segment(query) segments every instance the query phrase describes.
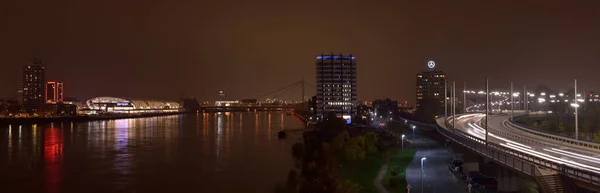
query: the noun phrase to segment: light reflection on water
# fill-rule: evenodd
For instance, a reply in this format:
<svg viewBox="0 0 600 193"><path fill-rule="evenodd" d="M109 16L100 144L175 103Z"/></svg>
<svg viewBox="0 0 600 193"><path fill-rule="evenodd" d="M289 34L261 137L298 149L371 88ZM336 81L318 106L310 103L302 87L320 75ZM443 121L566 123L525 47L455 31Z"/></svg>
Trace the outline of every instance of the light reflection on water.
<svg viewBox="0 0 600 193"><path fill-rule="evenodd" d="M286 140L277 140L276 134L281 128L293 129L302 128L303 124L294 117L275 112L251 113L225 113L219 114L207 113L147 118L44 125L0 126L0 157L0 186L3 192L171 192L270 192L276 182L284 181L287 173L293 166L292 159L289 151L292 143L301 140L301 134L291 132Z"/></svg>

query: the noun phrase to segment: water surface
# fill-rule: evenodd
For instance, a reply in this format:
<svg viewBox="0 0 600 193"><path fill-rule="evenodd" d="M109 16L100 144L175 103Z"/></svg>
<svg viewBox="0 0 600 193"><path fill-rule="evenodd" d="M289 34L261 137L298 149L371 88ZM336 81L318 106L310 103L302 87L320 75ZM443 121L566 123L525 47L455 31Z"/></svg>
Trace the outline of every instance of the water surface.
<svg viewBox="0 0 600 193"><path fill-rule="evenodd" d="M272 192L275 183L284 181L288 172L293 166L290 150L293 143L301 140L301 133L288 133L288 140L279 140L276 133L282 129L303 129L302 123L295 117L276 112L248 113L205 113L146 118L86 122L82 123L37 125L20 125L0 126L0 192L64 192L71 193L94 192L221 192Z"/></svg>

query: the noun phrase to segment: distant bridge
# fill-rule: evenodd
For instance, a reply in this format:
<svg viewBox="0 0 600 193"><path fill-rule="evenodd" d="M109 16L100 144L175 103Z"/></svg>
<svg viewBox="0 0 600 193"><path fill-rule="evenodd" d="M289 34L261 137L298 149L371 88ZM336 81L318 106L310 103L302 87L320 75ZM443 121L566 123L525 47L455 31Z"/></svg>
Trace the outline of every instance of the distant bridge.
<svg viewBox="0 0 600 193"><path fill-rule="evenodd" d="M200 105L200 111L205 112L241 112L264 111L288 111L292 110L296 107L302 104L296 104L264 103L259 102L253 103L245 103L238 101L235 103L224 103L209 105ZM302 102L306 102L305 89L305 85L309 86L316 90L314 86L308 83L303 80L301 80L277 89L258 96L252 97L251 98L259 99L263 99L268 98L275 99L287 93L296 88L300 87L302 91L300 98Z"/></svg>
<svg viewBox="0 0 600 193"><path fill-rule="evenodd" d="M285 104L281 105L269 104L246 104L248 105L241 104L243 105L229 106L202 106L200 107L200 111L205 112L244 112L265 111L289 111L293 110L295 105L293 104Z"/></svg>

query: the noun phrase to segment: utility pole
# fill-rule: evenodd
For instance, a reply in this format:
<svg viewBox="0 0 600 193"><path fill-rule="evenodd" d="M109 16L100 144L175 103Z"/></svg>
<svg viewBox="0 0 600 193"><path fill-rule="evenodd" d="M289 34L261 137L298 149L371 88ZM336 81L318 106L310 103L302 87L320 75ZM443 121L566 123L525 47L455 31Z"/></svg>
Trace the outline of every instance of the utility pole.
<svg viewBox="0 0 600 193"><path fill-rule="evenodd" d="M445 88L444 92L445 90L444 95L444 101L445 115L447 121L447 112L448 108L447 103L448 98L447 91L447 81L448 80L444 79L444 90Z"/></svg>
<svg viewBox="0 0 600 193"><path fill-rule="evenodd" d="M528 111L527 107L528 103L528 93L526 91L526 85L524 85L523 90L523 96L524 104L523 109L527 115L529 113L526 111Z"/></svg>
<svg viewBox="0 0 600 193"><path fill-rule="evenodd" d="M463 101L464 113L467 113L466 98L467 91L466 86L466 81L464 81L463 94Z"/></svg>
<svg viewBox="0 0 600 193"><path fill-rule="evenodd" d="M510 85L510 95L511 101L510 99L511 103L510 101L511 109L511 115L510 120L513 121L514 113L514 98L513 94L514 96L513 87L513 82L511 82Z"/></svg>
<svg viewBox="0 0 600 193"><path fill-rule="evenodd" d="M424 182L423 178L424 174L424 162L426 159L426 157L422 157L424 158L421 158L421 193L425 192L424 191Z"/></svg>
<svg viewBox="0 0 600 193"><path fill-rule="evenodd" d="M304 86L304 82L305 84L303 77L301 82L302 86L302 96L301 101L302 105L301 107L303 112L305 110L304 105L305 107L305 99L304 101L305 97L305 95L304 91L305 93Z"/></svg>
<svg viewBox="0 0 600 193"><path fill-rule="evenodd" d="M486 94L490 95L489 96L492 101L493 101L493 95L488 94L489 92L487 91L489 90L486 90ZM486 105L488 105L488 99L486 99ZM492 105L491 109L492 113L494 109ZM487 89L487 85L486 88Z"/></svg>
<svg viewBox="0 0 600 193"><path fill-rule="evenodd" d="M455 131L455 123L456 110L455 112L456 108L456 97L455 99L456 94L456 90L455 81L453 81L452 90L452 102L453 110L452 108L453 119L452 126Z"/></svg>
<svg viewBox="0 0 600 193"><path fill-rule="evenodd" d="M489 91L489 78L486 77L486 105L485 126L485 143L487 147L488 141L488 121L489 99L490 94Z"/></svg>
<svg viewBox="0 0 600 193"><path fill-rule="evenodd" d="M574 80L574 81L575 103L574 101L575 113L575 137L577 141L578 139L578 102L577 83L577 79Z"/></svg>

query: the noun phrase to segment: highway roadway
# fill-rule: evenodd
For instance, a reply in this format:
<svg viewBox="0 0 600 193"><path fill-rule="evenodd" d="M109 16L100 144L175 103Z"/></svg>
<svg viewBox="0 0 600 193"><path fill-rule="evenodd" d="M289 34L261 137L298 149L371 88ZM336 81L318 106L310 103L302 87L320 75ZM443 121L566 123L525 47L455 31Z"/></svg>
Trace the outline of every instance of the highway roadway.
<svg viewBox="0 0 600 193"><path fill-rule="evenodd" d="M534 135L510 126L506 123L510 116L498 114L488 116L488 124L490 129L488 135L488 142L497 144L544 159L589 171L600 173L600 152L596 150L580 147L573 145L566 145L559 141ZM482 140L485 140L485 130L480 126L482 119L486 114L470 114L468 115L457 115L455 126L459 129ZM530 140L521 140L514 138L510 138L505 135L501 136L493 134L492 130L494 130L512 135L528 138Z"/></svg>

